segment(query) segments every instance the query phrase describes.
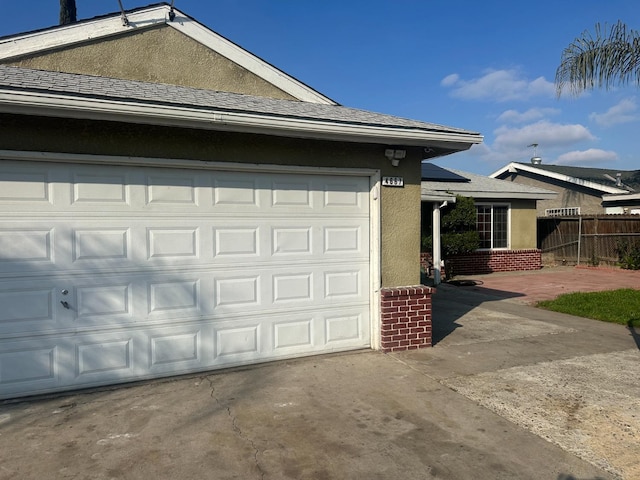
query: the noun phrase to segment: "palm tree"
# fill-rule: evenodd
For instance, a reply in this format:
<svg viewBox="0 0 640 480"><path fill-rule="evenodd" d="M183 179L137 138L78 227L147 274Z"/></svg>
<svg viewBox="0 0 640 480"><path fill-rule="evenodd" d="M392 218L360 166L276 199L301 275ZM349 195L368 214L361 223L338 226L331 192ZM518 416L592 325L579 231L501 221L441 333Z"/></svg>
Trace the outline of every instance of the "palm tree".
<svg viewBox="0 0 640 480"><path fill-rule="evenodd" d="M60 7L59 24L63 25L77 22L76 4L75 0L60 0Z"/></svg>
<svg viewBox="0 0 640 480"><path fill-rule="evenodd" d="M568 87L571 93L576 96L586 90L590 90L596 87L608 89L615 85L626 85L633 82L640 87L640 33L629 28L619 21L609 29L596 24L594 36L587 30L563 51L560 65L556 71L555 81L557 97L561 95L565 87Z"/></svg>

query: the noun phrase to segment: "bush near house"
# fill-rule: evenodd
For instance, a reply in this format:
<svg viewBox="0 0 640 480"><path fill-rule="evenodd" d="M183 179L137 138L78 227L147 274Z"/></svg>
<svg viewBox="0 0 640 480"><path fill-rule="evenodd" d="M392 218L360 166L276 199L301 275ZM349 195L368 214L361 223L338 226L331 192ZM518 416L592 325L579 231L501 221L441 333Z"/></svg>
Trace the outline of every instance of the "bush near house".
<svg viewBox="0 0 640 480"><path fill-rule="evenodd" d="M473 198L456 195L456 203L445 207L442 217L441 224L441 236L442 256L445 262L445 267L448 277L452 277L454 273L451 269L451 265L447 265L447 259L453 256L470 253L478 249L480 245L480 238L476 228L476 210ZM423 251L432 251L433 239L432 235L424 235L422 239Z"/></svg>
<svg viewBox="0 0 640 480"><path fill-rule="evenodd" d="M622 269L640 270L640 241L636 240L624 240L617 243L616 251L619 256L619 262Z"/></svg>

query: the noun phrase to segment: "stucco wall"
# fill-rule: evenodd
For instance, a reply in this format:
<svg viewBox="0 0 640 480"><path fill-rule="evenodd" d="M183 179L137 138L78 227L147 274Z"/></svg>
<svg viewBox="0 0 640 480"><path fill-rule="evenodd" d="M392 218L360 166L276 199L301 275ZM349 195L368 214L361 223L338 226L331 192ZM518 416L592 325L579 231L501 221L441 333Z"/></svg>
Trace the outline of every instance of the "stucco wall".
<svg viewBox="0 0 640 480"><path fill-rule="evenodd" d="M511 237L510 248L515 250L524 249L533 249L537 248L537 223L536 200L511 200Z"/></svg>
<svg viewBox="0 0 640 480"><path fill-rule="evenodd" d="M124 35L47 52L6 62L10 65L36 69L93 75L141 81L165 83L214 90L248 94L283 99L293 99L293 97L252 73L170 27L164 25L156 28L137 31Z"/></svg>
<svg viewBox="0 0 640 480"><path fill-rule="evenodd" d="M601 214L605 213L602 203L601 193L588 189L576 185L575 189L568 189L562 184L552 181L541 181L536 178L527 176L524 174L511 174L502 179L525 185L552 191L559 193L556 198L549 200L542 200L538 201L537 208L538 216L545 216L545 209L553 208L572 207L580 207L581 214Z"/></svg>
<svg viewBox="0 0 640 480"><path fill-rule="evenodd" d="M381 274L383 287L417 285L420 281L419 261L420 255L420 170L421 148L407 149L407 156L398 167L392 167L384 155L385 146L379 145L306 140L234 133L79 120L0 115L0 123L4 126L0 135L0 150L17 150L80 153L121 156L163 158L251 163L375 169L380 171L381 176L404 176L405 188L380 187L381 213Z"/></svg>

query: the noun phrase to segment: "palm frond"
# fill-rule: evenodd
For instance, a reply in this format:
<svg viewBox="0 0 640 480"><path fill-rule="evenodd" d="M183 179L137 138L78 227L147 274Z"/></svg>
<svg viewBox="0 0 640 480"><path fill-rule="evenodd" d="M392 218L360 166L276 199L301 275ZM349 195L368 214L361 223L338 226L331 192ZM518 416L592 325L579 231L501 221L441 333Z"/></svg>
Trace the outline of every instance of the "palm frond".
<svg viewBox="0 0 640 480"><path fill-rule="evenodd" d="M616 85L625 85L631 83L635 83L640 86L640 35L636 30L628 29L623 22L619 21L610 28L596 24L594 34L588 31L583 32L581 36L575 39L562 53L560 66L556 70L555 84L558 98L567 88L575 97L584 91L597 87L608 89Z"/></svg>

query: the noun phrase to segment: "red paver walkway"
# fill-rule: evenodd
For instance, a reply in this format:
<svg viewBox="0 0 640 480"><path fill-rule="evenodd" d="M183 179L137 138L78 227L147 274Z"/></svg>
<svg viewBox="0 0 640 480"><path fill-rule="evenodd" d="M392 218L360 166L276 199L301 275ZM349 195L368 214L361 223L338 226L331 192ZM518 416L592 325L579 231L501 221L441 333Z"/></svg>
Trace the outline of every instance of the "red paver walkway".
<svg viewBox="0 0 640 480"><path fill-rule="evenodd" d="M473 280L482 284L474 286L460 287L496 296L512 299L521 303L532 304L538 301L552 299L562 294L576 292L586 292L632 288L640 291L640 271L635 271L610 268L575 267L553 267L534 271L495 273L484 275L460 276L455 280Z"/></svg>

